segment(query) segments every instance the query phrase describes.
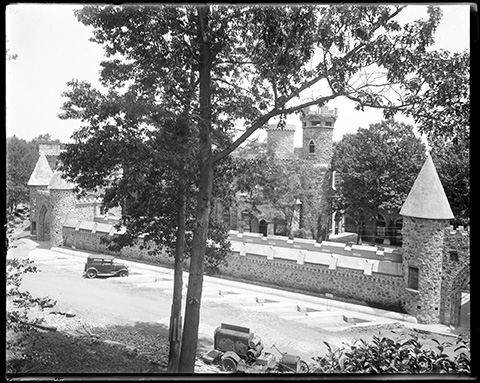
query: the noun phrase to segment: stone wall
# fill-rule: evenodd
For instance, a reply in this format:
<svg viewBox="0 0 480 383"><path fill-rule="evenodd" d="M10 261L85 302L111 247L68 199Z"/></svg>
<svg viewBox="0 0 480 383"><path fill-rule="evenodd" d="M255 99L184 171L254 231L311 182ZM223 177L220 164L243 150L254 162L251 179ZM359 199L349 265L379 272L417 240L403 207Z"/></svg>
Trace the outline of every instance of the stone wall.
<svg viewBox="0 0 480 383"><path fill-rule="evenodd" d="M327 127L305 127L303 130L303 158L307 159L311 159L322 165L330 165L333 152L333 128ZM311 154L309 152L309 144L312 139L315 145L315 153Z"/></svg>
<svg viewBox="0 0 480 383"><path fill-rule="evenodd" d="M173 266L174 260L166 251L156 249L156 254L149 253L154 248L145 246L143 240L139 239L134 246L124 247L119 252L111 251L107 248L107 244L101 238L112 239L114 235L118 235L120 232L116 231L112 224L108 224L86 221L79 221L76 219L68 219L63 226L63 246L99 253L109 254L134 260L146 261L166 266Z"/></svg>
<svg viewBox="0 0 480 383"><path fill-rule="evenodd" d="M60 246L63 241L62 227L67 218L75 208L75 202L76 198L71 190L64 190L50 189L50 195L52 206L50 226L50 238L51 246Z"/></svg>
<svg viewBox="0 0 480 383"><path fill-rule="evenodd" d="M469 232L447 228L444 220L428 220L405 217L403 230L406 241L403 250L397 249L323 241L319 243L313 240L295 238L291 240L282 236L264 236L257 233L243 233L230 230L231 253L227 258L227 265L220 266L220 274L227 277L238 278L260 283L317 294L331 293L333 297L395 309L402 308L423 323L433 323L458 324L458 311L460 307L461 292L469 280ZM124 248L118 253L109 251L101 238L120 234L111 223L106 223L68 219L63 226L63 246L101 253L112 254L134 260L146 261L173 268L173 258L165 250L149 255L149 249L142 246L144 240L140 239L134 246ZM417 290L408 288L408 266L419 267L419 285Z"/></svg>
<svg viewBox="0 0 480 383"><path fill-rule="evenodd" d="M227 266L220 266L221 275L245 279L252 281L319 294L330 293L335 297L375 304L384 307L399 308L404 287L398 255L381 249L340 244L324 241L321 245L312 240L299 239L289 240L285 237L277 236L264 237L258 234L230 231L232 251L227 260ZM63 225L63 246L95 252L112 254L130 259L145 260L162 265L173 266L173 257L164 252L154 255L148 254L148 250L140 248L141 240L134 246L122 249L120 253L110 252L101 240L102 236L110 238L119 234L111 224L81 221L70 219Z"/></svg>
<svg viewBox="0 0 480 383"><path fill-rule="evenodd" d="M222 275L230 276L273 285L283 288L289 288L317 294L331 293L336 298L340 297L346 299L365 302L392 308L399 308L402 297L403 279L399 276L389 275L376 273L368 275L364 270L339 267L334 269L327 265L308 263L300 264L296 261L278 258L269 259L269 256L247 253L241 256L239 252L233 252L227 259L228 266L219 268Z"/></svg>

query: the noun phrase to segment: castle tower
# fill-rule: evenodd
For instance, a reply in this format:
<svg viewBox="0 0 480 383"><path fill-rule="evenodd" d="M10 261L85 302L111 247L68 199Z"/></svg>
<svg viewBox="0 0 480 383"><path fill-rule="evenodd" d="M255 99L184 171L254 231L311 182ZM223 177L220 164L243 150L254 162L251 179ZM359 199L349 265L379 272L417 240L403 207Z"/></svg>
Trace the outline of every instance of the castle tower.
<svg viewBox="0 0 480 383"><path fill-rule="evenodd" d="M449 224L449 220L454 218L453 214L431 157L428 156L401 209L400 213L403 217L403 267L403 273L406 287L402 305L407 312L416 317L419 322L432 324L441 322L441 299L443 260L444 236L444 230Z"/></svg>
<svg viewBox="0 0 480 383"><path fill-rule="evenodd" d="M30 234L35 235L37 234L38 215L39 213L37 205L39 193L42 191L46 192L50 181L53 175L52 170L45 155L42 153L39 158L27 184L29 188L30 194Z"/></svg>
<svg viewBox="0 0 480 383"><path fill-rule="evenodd" d="M332 155L333 129L338 116L338 109L330 110L326 105L314 111L310 110L310 108L303 108L300 119L302 123L303 131L303 147L302 158L310 159L323 166L329 166L331 161Z"/></svg>
<svg viewBox="0 0 480 383"><path fill-rule="evenodd" d="M296 129L295 125L291 124L269 124L267 128L267 149L268 153L272 154L276 157L282 159L292 157L294 153L294 134Z"/></svg>
<svg viewBox="0 0 480 383"><path fill-rule="evenodd" d="M60 171L56 171L50 181L48 187L50 193L51 207L50 241L51 246L61 246L63 242L63 236L62 227L69 214L75 207L75 196L73 191L74 185L61 177L62 173Z"/></svg>

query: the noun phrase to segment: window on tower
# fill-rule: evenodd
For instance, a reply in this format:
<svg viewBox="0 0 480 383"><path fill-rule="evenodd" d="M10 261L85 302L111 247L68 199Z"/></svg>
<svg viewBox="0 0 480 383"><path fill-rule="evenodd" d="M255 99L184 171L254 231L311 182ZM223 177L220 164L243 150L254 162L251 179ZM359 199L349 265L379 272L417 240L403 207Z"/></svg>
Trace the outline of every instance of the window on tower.
<svg viewBox="0 0 480 383"><path fill-rule="evenodd" d="M309 154L311 154L315 153L315 145L313 141L311 140L309 143Z"/></svg>
<svg viewBox="0 0 480 383"><path fill-rule="evenodd" d="M414 290L418 290L419 282L419 272L418 268L414 267L409 267L408 280L408 286L409 288Z"/></svg>

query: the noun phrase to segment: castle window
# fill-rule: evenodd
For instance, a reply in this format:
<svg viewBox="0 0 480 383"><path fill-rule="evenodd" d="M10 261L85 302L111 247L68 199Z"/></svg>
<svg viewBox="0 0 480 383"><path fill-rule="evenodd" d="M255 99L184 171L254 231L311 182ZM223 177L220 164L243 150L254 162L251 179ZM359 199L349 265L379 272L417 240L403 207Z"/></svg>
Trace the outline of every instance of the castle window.
<svg viewBox="0 0 480 383"><path fill-rule="evenodd" d="M332 122L325 122L325 126L332 126Z"/></svg>
<svg viewBox="0 0 480 383"><path fill-rule="evenodd" d="M313 141L311 140L309 144L309 154L311 154L315 153L315 145Z"/></svg>
<svg viewBox="0 0 480 383"><path fill-rule="evenodd" d="M418 289L419 272L418 268L414 267L409 267L408 274L408 288L415 290L419 290Z"/></svg>

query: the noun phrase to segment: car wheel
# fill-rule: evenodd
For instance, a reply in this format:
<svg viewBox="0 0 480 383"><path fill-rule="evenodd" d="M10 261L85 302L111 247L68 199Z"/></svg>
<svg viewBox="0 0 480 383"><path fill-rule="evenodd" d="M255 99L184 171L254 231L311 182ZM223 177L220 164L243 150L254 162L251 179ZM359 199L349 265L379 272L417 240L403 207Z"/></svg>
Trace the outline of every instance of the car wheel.
<svg viewBox="0 0 480 383"><path fill-rule="evenodd" d="M92 279L96 277L97 275L97 274L96 270L90 269L92 270L88 270L86 274L87 278Z"/></svg>
<svg viewBox="0 0 480 383"><path fill-rule="evenodd" d="M128 276L128 272L126 271L121 271L119 274L120 277L126 277Z"/></svg>
<svg viewBox="0 0 480 383"><path fill-rule="evenodd" d="M222 370L228 372L236 372L237 368L237 363L233 358L229 357L223 359L221 363Z"/></svg>

